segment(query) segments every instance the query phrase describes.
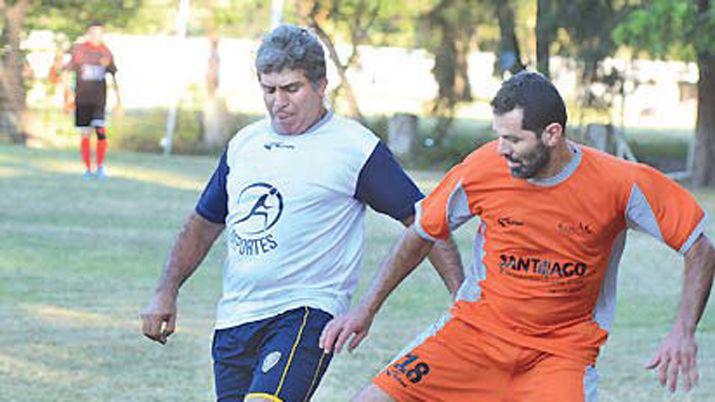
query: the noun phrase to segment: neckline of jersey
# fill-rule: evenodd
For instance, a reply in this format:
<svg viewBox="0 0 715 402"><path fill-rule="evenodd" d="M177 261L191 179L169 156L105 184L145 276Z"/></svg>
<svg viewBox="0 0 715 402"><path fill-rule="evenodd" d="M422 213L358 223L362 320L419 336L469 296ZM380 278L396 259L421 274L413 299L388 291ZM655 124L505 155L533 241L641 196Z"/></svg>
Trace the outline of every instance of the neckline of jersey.
<svg viewBox="0 0 715 402"><path fill-rule="evenodd" d="M82 43L83 45L92 49L94 49L98 50L103 48L105 43L101 42L100 43L95 45L95 44L90 41L86 41Z"/></svg>
<svg viewBox="0 0 715 402"><path fill-rule="evenodd" d="M312 133L316 131L328 122L333 116L333 112L328 109L324 116L305 131L299 134L281 134L275 131L272 125L270 117L268 117L268 122L270 129L270 133L282 139L293 139L303 137L304 135Z"/></svg>
<svg viewBox="0 0 715 402"><path fill-rule="evenodd" d="M570 162L557 174L553 176L541 179L527 179L528 182L535 185L543 187L553 187L563 182L573 175L573 174L580 164L583 155L581 147L568 140L567 145L574 154Z"/></svg>

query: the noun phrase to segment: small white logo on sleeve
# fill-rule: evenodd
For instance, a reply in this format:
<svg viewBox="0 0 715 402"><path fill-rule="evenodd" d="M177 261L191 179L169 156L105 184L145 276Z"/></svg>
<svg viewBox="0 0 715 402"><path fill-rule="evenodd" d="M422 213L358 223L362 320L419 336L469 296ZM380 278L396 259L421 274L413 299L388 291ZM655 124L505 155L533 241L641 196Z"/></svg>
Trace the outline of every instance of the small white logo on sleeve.
<svg viewBox="0 0 715 402"><path fill-rule="evenodd" d="M263 373L267 373L269 371L280 361L281 357L281 352L277 351L274 351L266 356L264 360L262 365L262 369Z"/></svg>

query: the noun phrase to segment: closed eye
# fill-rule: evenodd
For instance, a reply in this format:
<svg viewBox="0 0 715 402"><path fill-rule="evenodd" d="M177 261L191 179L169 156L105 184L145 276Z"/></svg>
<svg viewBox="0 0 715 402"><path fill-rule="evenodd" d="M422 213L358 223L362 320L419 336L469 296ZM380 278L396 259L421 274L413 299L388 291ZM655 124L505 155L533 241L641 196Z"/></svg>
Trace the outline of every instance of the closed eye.
<svg viewBox="0 0 715 402"><path fill-rule="evenodd" d="M286 92L293 93L297 92L302 86L302 84L300 83L293 83L282 87L280 88L286 91Z"/></svg>
<svg viewBox="0 0 715 402"><path fill-rule="evenodd" d="M522 140L521 139L517 137L509 135L504 135L506 136L501 136L501 139L513 144L515 144Z"/></svg>

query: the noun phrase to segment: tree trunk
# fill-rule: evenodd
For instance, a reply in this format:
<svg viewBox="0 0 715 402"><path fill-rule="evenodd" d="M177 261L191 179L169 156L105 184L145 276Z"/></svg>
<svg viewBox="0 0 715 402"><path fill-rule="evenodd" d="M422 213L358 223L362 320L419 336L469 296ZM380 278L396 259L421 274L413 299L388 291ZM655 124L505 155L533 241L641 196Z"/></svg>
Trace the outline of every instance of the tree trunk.
<svg viewBox="0 0 715 402"><path fill-rule="evenodd" d="M698 86L698 101L696 131L696 141L694 165L693 182L694 186L702 186L715 187L715 55L709 54L698 56L699 77Z"/></svg>
<svg viewBox="0 0 715 402"><path fill-rule="evenodd" d="M328 50L329 56L335 66L341 81L340 85L345 95L350 110L349 112L351 116L363 124L365 124L365 119L359 109L358 103L352 87L347 77L347 67L341 63L336 49L330 37L321 27L315 17L311 15L309 23Z"/></svg>
<svg viewBox="0 0 715 402"><path fill-rule="evenodd" d="M4 26L0 43L6 46L7 52L0 62L0 130L8 133L15 142L24 142L29 133L26 127L28 122L25 113L25 92L23 74L24 60L20 50L20 36L30 0L20 0L11 7L6 7L4 1L0 0L0 8L4 22Z"/></svg>
<svg viewBox="0 0 715 402"><path fill-rule="evenodd" d="M434 144L439 146L448 135L456 112L456 107L460 101L472 101L471 87L468 75L468 57L471 39L475 32L474 28L462 28L455 22L454 12L462 12L463 4L448 0L442 0L422 17L428 24L432 34L438 38L436 46L431 50L434 55L434 67L431 71L438 85L438 92L431 109L431 115L438 119L434 134Z"/></svg>
<svg viewBox="0 0 715 402"><path fill-rule="evenodd" d="M466 41L463 37L456 45L458 50L456 55L455 88L455 92L457 100L465 102L469 102L473 101L471 85L469 80L468 71L469 67L468 62L468 58L470 51L469 37Z"/></svg>
<svg viewBox="0 0 715 402"><path fill-rule="evenodd" d="M708 49L699 49L698 56L699 79L698 84L698 102L694 161L693 184L697 186L715 187L715 55ZM710 0L697 0L697 9L696 32L705 28L702 23L710 9Z"/></svg>
<svg viewBox="0 0 715 402"><path fill-rule="evenodd" d="M538 0L537 5L536 34L536 46L537 70L549 79L550 77L550 46L552 42L555 29L554 18L551 8L551 0Z"/></svg>
<svg viewBox="0 0 715 402"><path fill-rule="evenodd" d="M225 141L225 137L224 132L228 113L225 100L218 92L219 84L220 61L219 54L219 39L212 27L209 36L209 46L210 52L207 71L206 82L206 99L204 103L202 116L203 136L204 144L210 148L217 148L223 145Z"/></svg>
<svg viewBox="0 0 715 402"><path fill-rule="evenodd" d="M515 31L515 22L514 13L510 1L497 1L497 15L500 31L500 40L498 66L497 70L500 75L505 71L510 71L513 75L526 68L521 59L520 49Z"/></svg>
<svg viewBox="0 0 715 402"><path fill-rule="evenodd" d="M458 72L458 65L457 34L450 24L443 19L440 19L441 37L441 45L435 54L435 62L432 72L438 84L438 95L432 108L431 112L438 120L435 130L434 139L436 145L441 145L443 141L449 133L449 130L452 124L458 99L456 84Z"/></svg>

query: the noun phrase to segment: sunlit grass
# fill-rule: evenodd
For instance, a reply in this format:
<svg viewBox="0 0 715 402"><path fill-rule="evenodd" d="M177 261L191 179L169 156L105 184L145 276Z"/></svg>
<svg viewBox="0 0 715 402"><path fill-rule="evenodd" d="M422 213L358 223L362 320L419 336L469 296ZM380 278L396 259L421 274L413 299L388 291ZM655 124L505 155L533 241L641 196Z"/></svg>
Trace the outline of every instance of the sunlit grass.
<svg viewBox="0 0 715 402"><path fill-rule="evenodd" d="M164 156L110 152L108 166L113 176L107 181L84 181L81 177L83 168L75 151L46 151L0 145L0 401L205 401L213 399L210 348L214 310L220 291L220 268L224 250L219 242L200 269L181 291L178 331L165 347L142 338L138 314L150 295L174 235L197 200L199 192L215 166L217 158ZM671 325L680 289L682 258L650 238L637 234L630 236L619 279L619 309L610 339L598 364L602 379L601 401L710 401L715 393L715 316L712 300L699 329L701 384L689 397L679 393L672 399L642 367ZM448 296L436 274L426 266L416 271L391 297L376 320L369 337L355 353L335 358L314 400L330 402L346 401L363 386L407 341L442 314L448 304ZM400 225L371 213L367 222L367 250L361 290L372 275L381 257L385 255L401 229ZM470 222L456 235L466 264L471 261L470 245L476 222ZM424 189L434 187L442 173L418 172L413 175ZM711 215L715 209L715 191L696 193ZM708 233L715 233L712 223Z"/></svg>

